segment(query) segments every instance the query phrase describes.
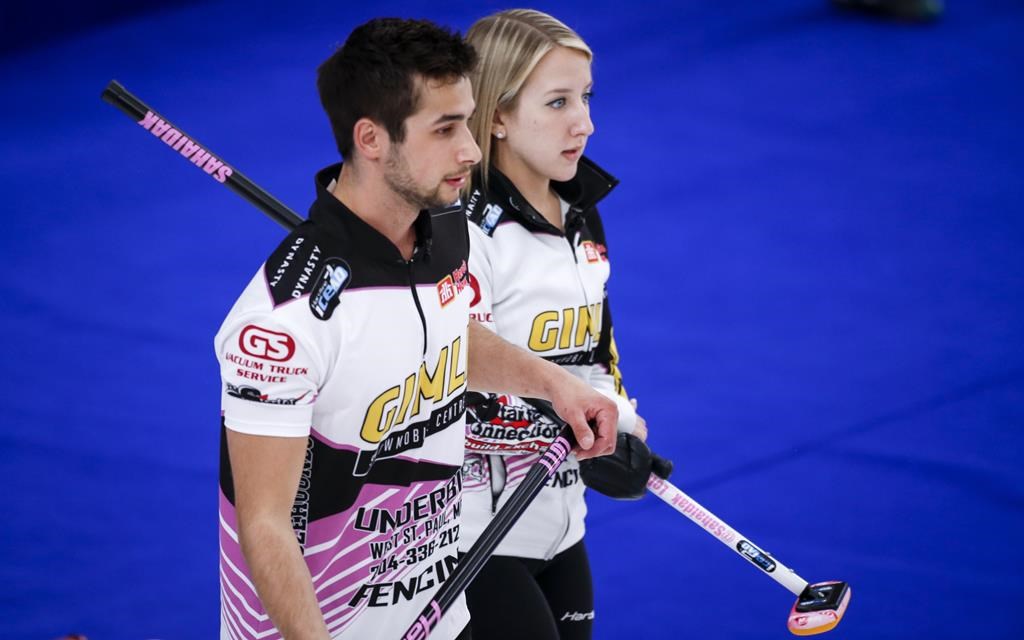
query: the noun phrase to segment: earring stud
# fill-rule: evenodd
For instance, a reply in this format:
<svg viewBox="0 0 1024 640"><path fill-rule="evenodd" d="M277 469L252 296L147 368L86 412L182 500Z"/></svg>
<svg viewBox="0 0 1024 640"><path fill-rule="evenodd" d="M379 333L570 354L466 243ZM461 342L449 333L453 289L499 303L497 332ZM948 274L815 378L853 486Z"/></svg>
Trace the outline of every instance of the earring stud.
<svg viewBox="0 0 1024 640"><path fill-rule="evenodd" d="M505 137L505 133L501 131L499 131L494 134L496 138L500 139L504 139Z"/></svg>

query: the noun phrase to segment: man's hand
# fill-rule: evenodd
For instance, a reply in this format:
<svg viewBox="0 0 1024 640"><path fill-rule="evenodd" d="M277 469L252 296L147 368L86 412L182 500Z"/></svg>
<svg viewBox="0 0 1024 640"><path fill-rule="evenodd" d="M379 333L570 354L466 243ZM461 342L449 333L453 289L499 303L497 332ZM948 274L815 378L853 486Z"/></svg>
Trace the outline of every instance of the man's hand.
<svg viewBox="0 0 1024 640"><path fill-rule="evenodd" d="M469 391L505 393L526 398L538 398L550 401L558 414L572 429L579 445L575 450L578 458L583 459L610 454L614 451L618 410L614 402L558 365L543 359L509 343L472 319L469 324L468 383Z"/></svg>
<svg viewBox="0 0 1024 640"><path fill-rule="evenodd" d="M550 388L550 398L555 411L572 429L579 445L573 450L579 460L612 454L615 450L618 411L614 402L579 379L559 368L564 377L554 381Z"/></svg>

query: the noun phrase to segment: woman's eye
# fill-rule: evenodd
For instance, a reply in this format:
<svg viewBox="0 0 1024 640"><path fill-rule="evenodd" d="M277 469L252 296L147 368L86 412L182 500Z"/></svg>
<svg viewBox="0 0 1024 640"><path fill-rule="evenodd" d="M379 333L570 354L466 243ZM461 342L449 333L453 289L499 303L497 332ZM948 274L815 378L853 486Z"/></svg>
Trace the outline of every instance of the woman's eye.
<svg viewBox="0 0 1024 640"><path fill-rule="evenodd" d="M559 98L548 103L548 106L552 107L556 109L559 109L565 106L566 102L565 98Z"/></svg>
<svg viewBox="0 0 1024 640"><path fill-rule="evenodd" d="M594 92L590 91L589 92L585 92L582 97L585 104L589 104L593 98L594 94Z"/></svg>

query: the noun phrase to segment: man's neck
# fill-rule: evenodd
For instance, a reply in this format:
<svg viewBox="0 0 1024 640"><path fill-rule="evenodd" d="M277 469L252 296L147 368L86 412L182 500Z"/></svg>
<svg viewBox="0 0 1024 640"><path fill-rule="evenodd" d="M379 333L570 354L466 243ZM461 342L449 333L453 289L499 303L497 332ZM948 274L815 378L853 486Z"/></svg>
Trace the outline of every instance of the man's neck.
<svg viewBox="0 0 1024 640"><path fill-rule="evenodd" d="M392 242L405 260L409 260L412 255L416 239L414 224L419 214L418 210L396 194L384 184L361 174L348 164L343 164L342 169L332 192L334 196L356 215Z"/></svg>

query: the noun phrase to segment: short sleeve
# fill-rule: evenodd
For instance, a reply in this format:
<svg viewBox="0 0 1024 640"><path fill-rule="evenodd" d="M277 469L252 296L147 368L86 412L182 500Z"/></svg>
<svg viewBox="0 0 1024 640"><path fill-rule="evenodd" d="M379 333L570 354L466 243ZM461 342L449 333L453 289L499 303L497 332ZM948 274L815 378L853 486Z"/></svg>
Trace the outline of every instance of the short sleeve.
<svg viewBox="0 0 1024 640"><path fill-rule="evenodd" d="M229 315L215 338L215 344L222 381L222 411L225 427L245 434L287 437L308 437L312 425L313 409L321 383L320 377L320 359L307 345L310 341L293 328L287 327L270 313L260 314Z"/></svg>

